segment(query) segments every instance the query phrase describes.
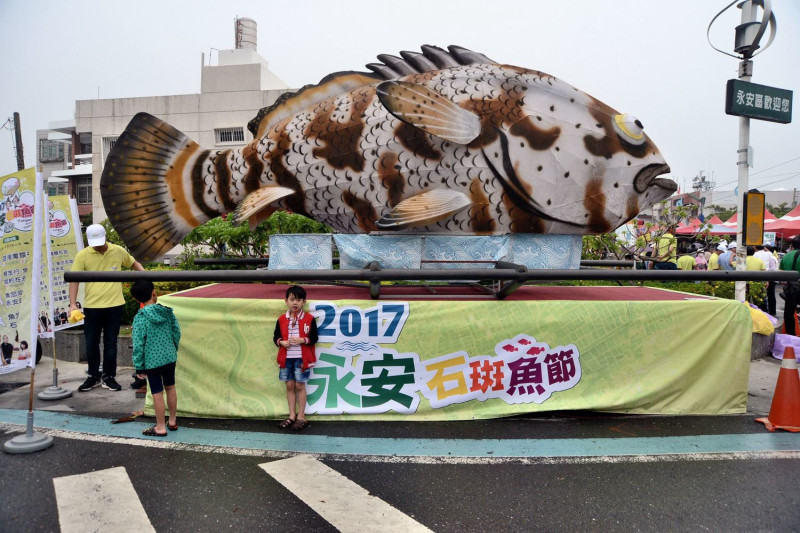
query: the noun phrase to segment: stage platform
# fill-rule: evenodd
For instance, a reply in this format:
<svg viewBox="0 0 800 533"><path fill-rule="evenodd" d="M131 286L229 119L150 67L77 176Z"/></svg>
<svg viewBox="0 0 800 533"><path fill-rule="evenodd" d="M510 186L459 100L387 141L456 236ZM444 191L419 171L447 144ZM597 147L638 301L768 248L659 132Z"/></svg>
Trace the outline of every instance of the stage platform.
<svg viewBox="0 0 800 533"><path fill-rule="evenodd" d="M317 346L318 361L308 385L308 416L324 416L328 419L392 420L397 419L442 420L480 419L547 411L578 410L645 414L722 414L745 413L752 326L749 310L739 302L645 287L523 286L501 302L473 286L439 287L382 286L380 300L370 300L368 287L303 285L308 292L308 307L316 317L321 339ZM287 414L285 387L279 380L272 335L278 315L285 312L284 296L287 284L216 284L161 297L159 302L174 308L183 332L177 368L180 414L188 416L280 419Z"/></svg>

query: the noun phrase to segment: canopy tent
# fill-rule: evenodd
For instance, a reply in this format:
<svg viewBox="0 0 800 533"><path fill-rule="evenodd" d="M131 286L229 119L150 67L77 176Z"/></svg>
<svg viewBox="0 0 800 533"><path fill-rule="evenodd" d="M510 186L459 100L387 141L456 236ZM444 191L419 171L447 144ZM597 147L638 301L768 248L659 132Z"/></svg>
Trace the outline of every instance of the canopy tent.
<svg viewBox="0 0 800 533"><path fill-rule="evenodd" d="M713 215L711 218L706 221L708 223L714 225L722 224L723 222L717 215Z"/></svg>
<svg viewBox="0 0 800 533"><path fill-rule="evenodd" d="M769 223L765 223L765 231L770 232L774 232L784 238L786 238L792 235L800 234L800 203L795 208L781 218Z"/></svg>
<svg viewBox="0 0 800 533"><path fill-rule="evenodd" d="M721 223L721 225L732 228L736 229L738 220L738 213L734 213L732 217L726 221ZM774 222L778 220L769 210L765 208L764 215L764 221L765 225ZM765 231L770 231L772 230L767 230L765 227Z"/></svg>
<svg viewBox="0 0 800 533"><path fill-rule="evenodd" d="M738 213L734 213L732 217L731 217L726 221L721 223L721 225L731 228L736 228L738 220Z"/></svg>
<svg viewBox="0 0 800 533"><path fill-rule="evenodd" d="M714 236L723 235L731 235L737 232L735 225L733 228L719 224L715 224L710 227L709 234ZM704 229L709 227L706 225L704 226L689 226L676 230L676 235L701 235L705 234Z"/></svg>

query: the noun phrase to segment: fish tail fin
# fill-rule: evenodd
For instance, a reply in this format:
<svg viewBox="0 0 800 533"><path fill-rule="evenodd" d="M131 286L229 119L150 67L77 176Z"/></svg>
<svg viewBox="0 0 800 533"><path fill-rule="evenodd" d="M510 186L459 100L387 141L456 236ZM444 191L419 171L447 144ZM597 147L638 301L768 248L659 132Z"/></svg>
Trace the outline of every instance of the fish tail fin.
<svg viewBox="0 0 800 533"><path fill-rule="evenodd" d="M212 218L211 214L199 209L191 192L193 172L208 156L208 152L200 149L199 145L175 128L148 113L137 113L117 140L106 160L100 183L100 190L106 212L113 226L138 261L149 262L157 259L176 245L195 227Z"/></svg>

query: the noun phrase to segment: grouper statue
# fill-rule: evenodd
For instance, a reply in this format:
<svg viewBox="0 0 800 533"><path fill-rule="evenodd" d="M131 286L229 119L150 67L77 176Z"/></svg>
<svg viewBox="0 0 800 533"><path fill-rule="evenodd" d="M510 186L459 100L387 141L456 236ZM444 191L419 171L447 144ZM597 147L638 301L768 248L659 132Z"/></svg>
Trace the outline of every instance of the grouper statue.
<svg viewBox="0 0 800 533"><path fill-rule="evenodd" d="M636 118L619 112L567 83L542 72L499 63L465 48L422 46L422 53L401 52L401 57L382 55L366 67L373 72L340 72L282 97L247 124L255 139L242 149L206 150L167 123L143 112L134 116L107 158L101 180L101 192L108 217L136 258L145 261L158 259L195 227L219 215L234 212L235 221L256 225L277 209L287 209L320 221L345 234L384 231L483 235L509 233L597 234L611 231L647 207L670 196L677 188L673 181L658 177L669 172L669 167Z"/></svg>

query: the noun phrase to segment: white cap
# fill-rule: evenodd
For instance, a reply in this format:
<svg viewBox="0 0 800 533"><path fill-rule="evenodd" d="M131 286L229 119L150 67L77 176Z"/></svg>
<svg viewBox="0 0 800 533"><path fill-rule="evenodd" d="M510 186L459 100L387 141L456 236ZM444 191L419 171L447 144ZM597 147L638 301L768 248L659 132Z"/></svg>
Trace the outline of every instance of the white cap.
<svg viewBox="0 0 800 533"><path fill-rule="evenodd" d="M717 250L722 252L726 252L727 250L726 246L723 244L719 244L716 249Z"/></svg>
<svg viewBox="0 0 800 533"><path fill-rule="evenodd" d="M106 232L103 226L98 224L93 224L88 227L86 231L86 235L89 246L95 247L96 246L103 246L106 242Z"/></svg>
<svg viewBox="0 0 800 533"><path fill-rule="evenodd" d="M729 244L728 244L727 248L730 250L732 248L737 248L737 243L734 241Z"/></svg>

